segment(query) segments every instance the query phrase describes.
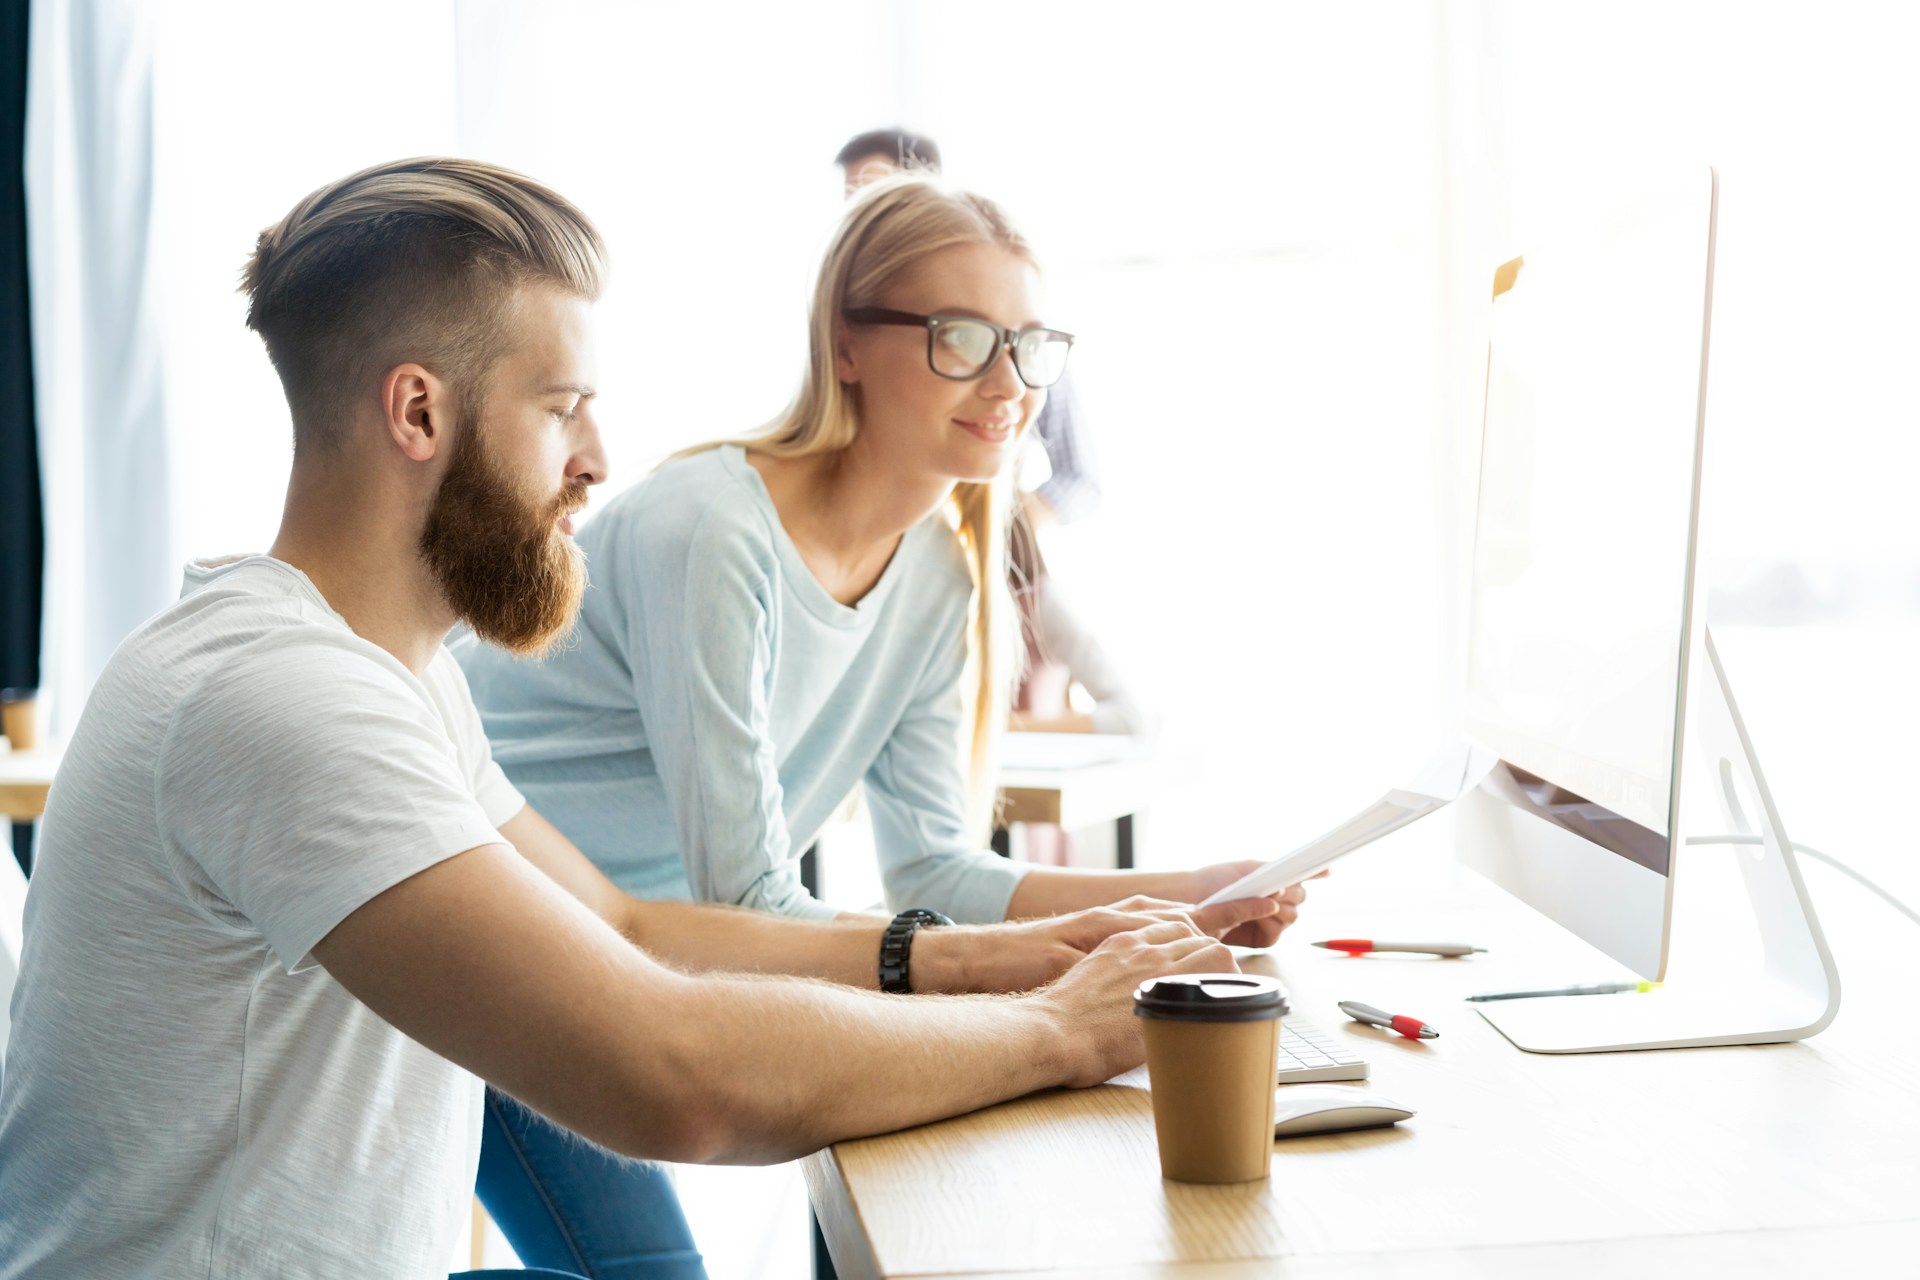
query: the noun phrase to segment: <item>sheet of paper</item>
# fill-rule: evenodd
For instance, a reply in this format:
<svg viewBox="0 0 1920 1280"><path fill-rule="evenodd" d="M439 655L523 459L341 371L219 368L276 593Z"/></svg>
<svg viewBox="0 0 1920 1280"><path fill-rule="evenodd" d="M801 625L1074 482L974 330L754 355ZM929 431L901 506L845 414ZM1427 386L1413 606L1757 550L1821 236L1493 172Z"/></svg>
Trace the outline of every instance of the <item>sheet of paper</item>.
<svg viewBox="0 0 1920 1280"><path fill-rule="evenodd" d="M1209 896L1202 905L1276 893L1319 872L1343 856L1444 807L1484 779L1497 761L1495 754L1459 742L1444 748L1429 760L1410 787L1392 789L1377 803L1311 842L1271 862Z"/></svg>

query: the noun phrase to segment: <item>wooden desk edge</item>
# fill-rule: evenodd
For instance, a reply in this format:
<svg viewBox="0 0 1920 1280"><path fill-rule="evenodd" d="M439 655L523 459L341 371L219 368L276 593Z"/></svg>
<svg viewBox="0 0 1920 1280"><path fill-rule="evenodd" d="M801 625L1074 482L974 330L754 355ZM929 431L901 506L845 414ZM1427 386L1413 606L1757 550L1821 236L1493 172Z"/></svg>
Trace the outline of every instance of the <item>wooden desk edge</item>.
<svg viewBox="0 0 1920 1280"><path fill-rule="evenodd" d="M849 1193L843 1171L831 1147L803 1159L801 1163L813 1209L840 1280L880 1280L880 1273L871 1249L870 1238Z"/></svg>
<svg viewBox="0 0 1920 1280"><path fill-rule="evenodd" d="M48 784L36 782L0 782L0 817L16 822L34 821L43 815L48 791Z"/></svg>
<svg viewBox="0 0 1920 1280"><path fill-rule="evenodd" d="M1057 788L1038 788L1019 786L1005 786L999 792L1001 804L998 820L1001 826L1017 823L1047 823L1059 825L1062 818L1062 792Z"/></svg>
<svg viewBox="0 0 1920 1280"><path fill-rule="evenodd" d="M1426 1280L1435 1275L1470 1275L1480 1280L1533 1280L1549 1274L1580 1276L1707 1274L1709 1270L1738 1275L1835 1275L1850 1271L1884 1275L1889 1260L1911 1255L1920 1242L1920 1224L1910 1220L1833 1226L1793 1226L1732 1233L1718 1232L1524 1244L1466 1245L1458 1248L1378 1253L1350 1252L1253 1259L1146 1263L1113 1267L1001 1271L987 1273L925 1272L896 1276L888 1280L1132 1280L1401 1280Z"/></svg>

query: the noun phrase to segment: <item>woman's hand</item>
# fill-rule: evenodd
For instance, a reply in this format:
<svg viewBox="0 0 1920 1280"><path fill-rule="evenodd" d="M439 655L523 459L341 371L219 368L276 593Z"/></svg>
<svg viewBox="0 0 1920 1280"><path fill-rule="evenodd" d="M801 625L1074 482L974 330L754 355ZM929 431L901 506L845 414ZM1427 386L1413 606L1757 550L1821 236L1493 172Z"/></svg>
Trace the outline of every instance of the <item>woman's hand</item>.
<svg viewBox="0 0 1920 1280"><path fill-rule="evenodd" d="M1297 921L1299 907L1304 903L1306 892L1303 884L1294 884L1268 899L1276 904L1276 910L1269 915L1252 919L1226 935L1221 939L1231 945L1263 948L1273 945L1284 929ZM1210 865L1187 873L1190 881L1189 894L1193 902L1201 902L1215 892L1230 885L1264 865L1260 860L1240 860ZM1328 874L1323 870L1315 879Z"/></svg>

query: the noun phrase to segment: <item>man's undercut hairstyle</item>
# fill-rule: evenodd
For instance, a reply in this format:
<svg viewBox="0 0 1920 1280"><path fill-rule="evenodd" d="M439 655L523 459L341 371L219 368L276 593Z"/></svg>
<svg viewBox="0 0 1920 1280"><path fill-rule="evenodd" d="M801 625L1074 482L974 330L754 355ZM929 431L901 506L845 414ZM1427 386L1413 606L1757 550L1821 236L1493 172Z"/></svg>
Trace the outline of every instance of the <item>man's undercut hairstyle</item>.
<svg viewBox="0 0 1920 1280"><path fill-rule="evenodd" d="M511 170L469 159L424 157L378 165L323 187L303 199L284 219L262 232L242 275L241 290L250 300L246 324L262 336L293 413L296 454L337 449L345 439L357 405L373 394L373 381L400 363L417 362L454 388L468 412L485 396L486 373L504 352L510 308L520 286L542 282L592 302L600 295L606 270L604 242L586 214L552 190Z"/></svg>
<svg viewBox="0 0 1920 1280"><path fill-rule="evenodd" d="M939 148L932 139L896 128L869 131L855 136L844 145L835 157L835 165L845 169L864 159L878 155L901 169L934 173L941 173L942 163Z"/></svg>

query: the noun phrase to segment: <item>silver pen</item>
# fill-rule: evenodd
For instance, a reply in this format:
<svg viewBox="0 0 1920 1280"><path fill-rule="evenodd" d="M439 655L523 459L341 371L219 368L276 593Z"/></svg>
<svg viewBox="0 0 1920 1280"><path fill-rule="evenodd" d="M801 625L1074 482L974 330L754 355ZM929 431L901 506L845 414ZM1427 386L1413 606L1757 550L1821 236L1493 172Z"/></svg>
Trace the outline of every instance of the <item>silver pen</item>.
<svg viewBox="0 0 1920 1280"><path fill-rule="evenodd" d="M1392 1015L1360 1002L1344 1001L1337 1004L1341 1011L1350 1017L1365 1024L1391 1029L1404 1037L1419 1040L1438 1038L1439 1032L1418 1019L1403 1015Z"/></svg>
<svg viewBox="0 0 1920 1280"><path fill-rule="evenodd" d="M1611 994L1630 992L1646 992L1662 986L1657 982L1637 981L1580 985L1556 989L1519 991L1474 995L1466 997L1468 1001L1479 1002L1510 999Z"/></svg>
<svg viewBox="0 0 1920 1280"><path fill-rule="evenodd" d="M1368 939L1335 939L1309 943L1313 947L1340 951L1355 955L1377 952L1399 952L1429 954L1446 957L1458 957L1485 952L1485 948L1459 943L1436 943L1376 941Z"/></svg>

